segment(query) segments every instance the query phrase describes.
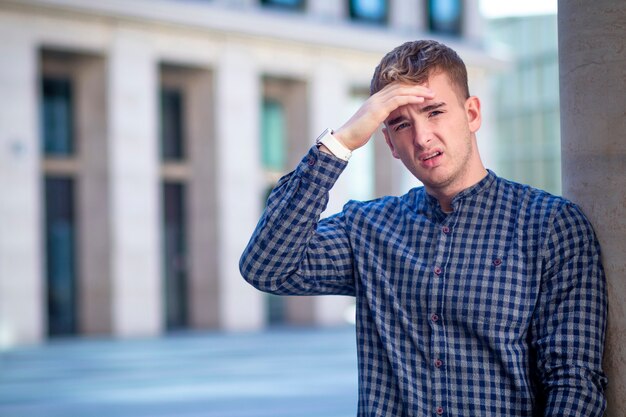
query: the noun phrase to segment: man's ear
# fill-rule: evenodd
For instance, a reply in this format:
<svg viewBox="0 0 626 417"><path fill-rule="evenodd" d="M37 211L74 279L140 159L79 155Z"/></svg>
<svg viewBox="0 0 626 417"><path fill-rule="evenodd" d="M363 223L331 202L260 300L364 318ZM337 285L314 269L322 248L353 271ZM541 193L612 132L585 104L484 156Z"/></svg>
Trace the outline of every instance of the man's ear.
<svg viewBox="0 0 626 417"><path fill-rule="evenodd" d="M399 159L400 159L390 138L388 130L386 127L383 127L382 130L386 142L391 151L392 154L394 158Z"/></svg>
<svg viewBox="0 0 626 417"><path fill-rule="evenodd" d="M470 132L474 133L478 131L481 126L482 120L481 115L480 100L475 96L471 96L466 100L465 105L465 110L469 128Z"/></svg>

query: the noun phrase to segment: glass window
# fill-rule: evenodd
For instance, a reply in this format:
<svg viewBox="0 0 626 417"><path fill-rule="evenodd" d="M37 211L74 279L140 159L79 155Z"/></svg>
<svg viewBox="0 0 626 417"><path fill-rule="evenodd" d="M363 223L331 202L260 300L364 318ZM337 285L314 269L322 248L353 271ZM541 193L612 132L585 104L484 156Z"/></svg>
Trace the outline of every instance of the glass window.
<svg viewBox="0 0 626 417"><path fill-rule="evenodd" d="M266 294L266 315L267 321L269 325L275 325L286 324L288 320L287 316L286 299L284 296L280 296L272 294Z"/></svg>
<svg viewBox="0 0 626 417"><path fill-rule="evenodd" d="M462 21L463 17L462 2L461 0L427 0L427 13L430 32L448 35L460 36L462 32Z"/></svg>
<svg viewBox="0 0 626 417"><path fill-rule="evenodd" d="M264 6L274 7L288 9L297 9L302 10L305 6L305 0L261 0L261 4Z"/></svg>
<svg viewBox="0 0 626 417"><path fill-rule="evenodd" d="M185 155L184 142L184 97L181 89L169 88L161 88L161 132L161 155L164 160L179 160L183 159Z"/></svg>
<svg viewBox="0 0 626 417"><path fill-rule="evenodd" d="M387 0L351 0L349 3L350 16L353 20L378 24L384 24L387 22L388 14L388 4Z"/></svg>
<svg viewBox="0 0 626 417"><path fill-rule="evenodd" d="M46 77L42 79L42 98L41 118L42 146L45 155L66 156L71 156L74 152L73 99L72 83L70 79L65 77Z"/></svg>
<svg viewBox="0 0 626 417"><path fill-rule="evenodd" d="M286 131L286 125L284 108L282 103L276 100L268 99L263 100L262 119L262 132L261 136L262 146L262 165L267 170L277 172L281 172L285 169L287 156Z"/></svg>
<svg viewBox="0 0 626 417"><path fill-rule="evenodd" d="M75 334L77 330L76 281L76 231L74 203L74 182L72 178L60 177L46 177L44 186L45 198L45 231L46 253L47 302L48 324L48 332L50 336Z"/></svg>
<svg viewBox="0 0 626 417"><path fill-rule="evenodd" d="M183 328L187 326L187 248L186 241L187 237L185 207L185 185L177 182L164 182L163 187L163 225L164 229L163 234L164 284L164 289L166 324L167 329Z"/></svg>

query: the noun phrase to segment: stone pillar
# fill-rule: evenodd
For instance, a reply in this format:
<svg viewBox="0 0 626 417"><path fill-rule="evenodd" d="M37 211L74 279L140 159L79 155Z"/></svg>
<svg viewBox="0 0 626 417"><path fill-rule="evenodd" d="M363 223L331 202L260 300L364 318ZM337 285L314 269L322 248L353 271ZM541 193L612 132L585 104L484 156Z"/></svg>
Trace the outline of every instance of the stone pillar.
<svg viewBox="0 0 626 417"><path fill-rule="evenodd" d="M110 177L112 264L113 333L120 336L154 335L160 333L162 326L162 294L159 177L159 161L157 119L158 68L148 35L130 30L119 30L115 35L109 59L109 93L108 97Z"/></svg>
<svg viewBox="0 0 626 417"><path fill-rule="evenodd" d="M334 0L307 0L307 12L321 20L334 21L339 21L348 15L348 7L347 2L343 2Z"/></svg>
<svg viewBox="0 0 626 417"><path fill-rule="evenodd" d="M216 210L218 203L216 196L216 188L218 181L215 174L217 161L215 141L213 78L211 72L204 70L195 70L186 75L185 89L187 112L189 155L191 167L189 205L190 219L188 223L189 231L191 264L188 289L190 325L194 328L219 328L219 302L220 288L218 262L219 242L217 232L218 224Z"/></svg>
<svg viewBox="0 0 626 417"><path fill-rule="evenodd" d="M351 115L350 96L350 81L344 72L342 72L340 63L324 59L315 69L310 90L310 109L311 129L309 135L309 144L313 144L315 139L326 127L337 128L347 121ZM314 297L313 302L313 322L323 325L331 325L343 322L343 313L353 300L348 297L338 297ZM349 165L331 191L329 205L324 215L331 214L341 211L344 204L348 201L350 190Z"/></svg>
<svg viewBox="0 0 626 417"><path fill-rule="evenodd" d="M333 62L328 59L323 59L315 69L310 90L310 129L308 137L309 147L313 145L316 138L327 127L338 129L351 116L345 112L349 105L349 84L346 76L341 70L341 63ZM339 212L347 201L350 187L346 175L342 175L331 190L329 203L324 215Z"/></svg>
<svg viewBox="0 0 626 417"><path fill-rule="evenodd" d="M79 221L78 236L80 259L78 263L78 280L77 285L79 293L78 305L80 310L78 317L81 334L110 334L112 330L111 291L111 252L109 212L110 201L109 196L107 125L106 86L106 66L104 58L92 56L81 56L67 65L71 66L76 87L76 124L80 163L77 204Z"/></svg>
<svg viewBox="0 0 626 417"><path fill-rule="evenodd" d="M0 21L0 54L5 64L0 66L0 143L0 221L0 347L41 341L45 332L44 303L43 244L41 183L38 108L38 52L36 43L11 21Z"/></svg>
<svg viewBox="0 0 626 417"><path fill-rule="evenodd" d="M418 31L425 32L427 29L427 21L425 0L393 0L390 2L389 13L389 24L396 30L412 34Z"/></svg>
<svg viewBox="0 0 626 417"><path fill-rule="evenodd" d="M479 97L481 104L481 110L482 124L477 134L477 142L483 164L488 168L494 169L497 164L496 142L498 139L495 134L496 132L495 115L495 101L491 98L496 96L491 90L489 80L490 75L487 71L477 68L469 68L468 71L470 90L470 94Z"/></svg>
<svg viewBox="0 0 626 417"><path fill-rule="evenodd" d="M464 40L478 44L482 42L485 25L484 19L481 14L479 0L466 0L463 4L464 7L463 11L464 15L463 20L463 32Z"/></svg>
<svg viewBox="0 0 626 417"><path fill-rule="evenodd" d="M245 282L238 269L239 259L260 217L263 192L263 183L261 173L259 112L261 100L261 89L260 78L249 50L233 43L225 46L216 71L215 95L216 103L216 164L214 172L217 179L218 236L221 243L218 254L220 289L220 326L227 330L259 329L265 324L264 295Z"/></svg>
<svg viewBox="0 0 626 417"><path fill-rule="evenodd" d="M609 0L588 1L578 0L561 0L558 5L562 150L563 194L579 204L590 219L601 243L609 293L609 314L604 366L609 378L607 417L623 417L626 413L626 302L626 195L626 24L626 3Z"/></svg>

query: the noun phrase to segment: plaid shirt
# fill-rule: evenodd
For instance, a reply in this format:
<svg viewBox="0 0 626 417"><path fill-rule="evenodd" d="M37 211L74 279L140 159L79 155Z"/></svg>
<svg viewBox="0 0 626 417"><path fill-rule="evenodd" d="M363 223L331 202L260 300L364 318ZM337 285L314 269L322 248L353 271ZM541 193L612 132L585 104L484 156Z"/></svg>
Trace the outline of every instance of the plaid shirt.
<svg viewBox="0 0 626 417"><path fill-rule="evenodd" d="M453 213L446 215L421 186L400 197L387 197L367 202L348 202L340 214L318 221L328 201L328 192L347 163L312 148L294 172L282 178L269 198L268 205L242 257L239 268L248 282L262 291L286 295L339 294L356 296L359 376L358 416L601 416L606 405L603 392L607 382L601 368L607 308L605 281L594 231L578 207L564 199L499 178L491 172L477 184L459 193L452 201Z"/></svg>

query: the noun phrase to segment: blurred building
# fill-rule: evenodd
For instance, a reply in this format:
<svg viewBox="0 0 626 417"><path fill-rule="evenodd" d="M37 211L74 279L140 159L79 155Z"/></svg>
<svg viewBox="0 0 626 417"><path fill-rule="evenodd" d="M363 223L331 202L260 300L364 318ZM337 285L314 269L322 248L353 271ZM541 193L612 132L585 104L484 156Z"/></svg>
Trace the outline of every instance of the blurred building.
<svg viewBox="0 0 626 417"><path fill-rule="evenodd" d="M54 336L80 335L151 336L178 329L254 330L275 323L328 325L341 322L350 299L334 297L276 299L257 292L240 278L237 261L260 215L269 190L279 176L291 170L325 127L338 127L366 96L372 71L384 53L405 41L420 38L439 38L458 50L469 66L473 94L488 93L487 72L497 63L481 48L482 23L475 0L205 0L0 0L0 190L0 345L40 342ZM333 192L328 212L337 211L347 199L400 193L410 185L380 139L355 156ZM489 131L481 133L481 143L491 143Z"/></svg>
<svg viewBox="0 0 626 417"><path fill-rule="evenodd" d="M505 52L509 57L509 68L494 75L491 81L493 85L494 114L496 130L495 155L497 162L495 168L498 174L513 180L532 185L556 194L561 194L560 123L557 18L556 14L499 18L487 20L485 27L485 39L489 46Z"/></svg>

